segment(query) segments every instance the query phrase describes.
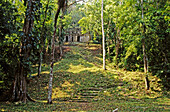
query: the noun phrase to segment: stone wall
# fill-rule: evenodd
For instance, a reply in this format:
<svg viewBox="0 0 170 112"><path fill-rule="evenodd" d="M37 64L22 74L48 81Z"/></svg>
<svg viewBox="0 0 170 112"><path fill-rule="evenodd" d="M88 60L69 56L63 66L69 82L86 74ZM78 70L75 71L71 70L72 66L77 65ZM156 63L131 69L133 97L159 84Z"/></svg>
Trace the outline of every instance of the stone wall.
<svg viewBox="0 0 170 112"><path fill-rule="evenodd" d="M83 34L81 33L81 29L79 28L75 28L73 29L68 29L68 31L66 31L66 35L64 37L64 42L87 42L91 39L90 38L89 34Z"/></svg>

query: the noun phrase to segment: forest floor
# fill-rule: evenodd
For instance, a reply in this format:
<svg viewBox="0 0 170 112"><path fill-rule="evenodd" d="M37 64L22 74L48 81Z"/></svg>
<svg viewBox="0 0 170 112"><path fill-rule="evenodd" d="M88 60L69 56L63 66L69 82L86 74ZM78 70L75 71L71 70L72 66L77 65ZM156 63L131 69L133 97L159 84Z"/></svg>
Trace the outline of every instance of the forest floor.
<svg viewBox="0 0 170 112"><path fill-rule="evenodd" d="M44 63L42 68L42 72L40 77L33 78L28 86L28 92L32 98L33 98L38 102L27 102L27 104L18 103L2 102L0 104L0 111L106 111L111 112L118 108L119 111L127 112L130 111L162 112L166 112L170 111L170 99L169 92L163 90L163 86L159 83L160 79L155 76L149 75L151 89L147 91L145 90L144 75L142 72L132 72L119 69L115 69L112 64L107 64L105 72L102 68L102 58L100 46L93 44L87 45L84 43L74 43L74 45L65 45L64 47L66 51L62 59L54 63L53 95L52 96L53 100L53 104L47 104L48 87L49 75L50 68L49 63ZM31 76L37 75L37 65L34 65L35 73Z"/></svg>

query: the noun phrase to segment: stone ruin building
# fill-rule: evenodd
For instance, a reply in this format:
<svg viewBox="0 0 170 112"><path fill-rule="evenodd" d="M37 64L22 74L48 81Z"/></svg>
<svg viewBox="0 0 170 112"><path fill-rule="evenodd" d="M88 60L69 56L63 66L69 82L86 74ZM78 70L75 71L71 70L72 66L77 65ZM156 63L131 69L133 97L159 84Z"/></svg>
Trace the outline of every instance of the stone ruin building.
<svg viewBox="0 0 170 112"><path fill-rule="evenodd" d="M90 35L88 34L83 34L81 33L81 29L79 28L71 28L67 30L65 35L64 38L64 42L88 42L90 39Z"/></svg>

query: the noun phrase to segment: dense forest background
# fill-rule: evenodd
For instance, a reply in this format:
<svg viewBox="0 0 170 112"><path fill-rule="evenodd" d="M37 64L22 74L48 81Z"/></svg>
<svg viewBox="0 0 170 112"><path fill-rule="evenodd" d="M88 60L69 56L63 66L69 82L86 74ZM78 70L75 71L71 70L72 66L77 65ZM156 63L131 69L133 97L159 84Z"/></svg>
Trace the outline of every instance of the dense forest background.
<svg viewBox="0 0 170 112"><path fill-rule="evenodd" d="M33 69L33 65L39 64L37 70L38 74L41 75L41 64L45 62L46 57L51 57L51 59L46 60L49 65L51 61L51 69L55 60L54 61L54 56L58 56L60 60L63 56L62 48L65 32L70 28L81 28L83 34L87 33L91 35L91 39L89 43L101 44L102 48L102 36L101 13L101 0L87 0L84 2L77 2L73 0L2 0L0 2L0 77L0 94L9 92L10 97L5 100L26 102L27 99L31 99L26 93L27 84L32 77ZM106 49L106 65L110 65L116 69L123 69L127 71L137 71L144 72L147 79L148 73L163 79L159 82L164 85L164 89L167 90L170 88L170 76L169 78L170 70L170 34L169 36L170 28L170 2L167 0L103 0L103 21ZM59 53L54 53L54 44L60 47L61 49Z"/></svg>
<svg viewBox="0 0 170 112"><path fill-rule="evenodd" d="M160 1L144 0L143 5L143 10L141 4L141 1L132 0L126 1L112 1L106 0L108 1L104 1L104 24L106 39L107 58L114 66L119 68L123 68L127 70L135 70L144 71L143 59L144 55L143 50L143 44L145 47L145 52L146 58L148 64L147 66L148 72L152 72L153 74L161 77L167 80L169 71L169 47L170 49L169 42L169 16L168 11L169 13L169 8L168 1L164 0ZM100 1L94 1L86 4L82 9L85 15L79 22L80 25L84 32L90 32L93 36L93 40L96 41L101 42L101 26L100 11L101 13L100 6ZM142 11L144 12L142 16Z"/></svg>

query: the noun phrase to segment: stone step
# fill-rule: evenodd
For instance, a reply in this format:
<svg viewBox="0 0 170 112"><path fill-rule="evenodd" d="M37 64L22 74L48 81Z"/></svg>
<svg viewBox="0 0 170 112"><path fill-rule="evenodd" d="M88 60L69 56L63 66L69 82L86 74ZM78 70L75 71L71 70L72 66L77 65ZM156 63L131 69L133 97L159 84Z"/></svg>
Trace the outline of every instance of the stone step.
<svg viewBox="0 0 170 112"><path fill-rule="evenodd" d="M89 87L91 88L86 88L79 91L91 91L89 90L94 91L102 91L104 89L100 87L101 88Z"/></svg>
<svg viewBox="0 0 170 112"><path fill-rule="evenodd" d="M81 97L77 98L73 98L68 101L75 102L85 102L94 101L98 101L98 99L93 97L94 96L90 97L83 97L79 98Z"/></svg>
<svg viewBox="0 0 170 112"><path fill-rule="evenodd" d="M85 93L78 93L78 95L87 96L97 96L98 94L99 93L94 93L89 92Z"/></svg>
<svg viewBox="0 0 170 112"><path fill-rule="evenodd" d="M80 98L84 98L89 99L90 98L94 98L96 96L80 96Z"/></svg>
<svg viewBox="0 0 170 112"><path fill-rule="evenodd" d="M68 101L72 102L88 102L88 100L86 99L72 99Z"/></svg>
<svg viewBox="0 0 170 112"><path fill-rule="evenodd" d="M78 93L99 93L101 91L99 91L93 90L95 91L91 90L82 90Z"/></svg>

